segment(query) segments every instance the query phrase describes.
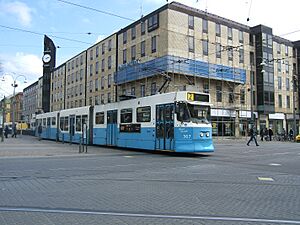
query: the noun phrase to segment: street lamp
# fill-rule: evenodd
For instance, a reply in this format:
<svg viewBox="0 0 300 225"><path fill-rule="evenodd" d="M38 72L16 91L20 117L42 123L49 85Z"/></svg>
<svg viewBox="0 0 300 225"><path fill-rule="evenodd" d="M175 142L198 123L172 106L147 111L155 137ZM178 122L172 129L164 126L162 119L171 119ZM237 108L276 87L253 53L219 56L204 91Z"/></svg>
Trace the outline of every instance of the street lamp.
<svg viewBox="0 0 300 225"><path fill-rule="evenodd" d="M10 85L14 88L13 91L13 101L12 118L12 128L16 127L15 126L15 110L16 110L15 106L16 102L15 97L15 90L18 85L17 83L17 79L21 77L25 78L24 79L24 83L27 83L27 78L23 75L19 75L15 77L15 76L8 74L7 74L2 77L2 81L5 81L5 76L9 76L13 79L13 83Z"/></svg>

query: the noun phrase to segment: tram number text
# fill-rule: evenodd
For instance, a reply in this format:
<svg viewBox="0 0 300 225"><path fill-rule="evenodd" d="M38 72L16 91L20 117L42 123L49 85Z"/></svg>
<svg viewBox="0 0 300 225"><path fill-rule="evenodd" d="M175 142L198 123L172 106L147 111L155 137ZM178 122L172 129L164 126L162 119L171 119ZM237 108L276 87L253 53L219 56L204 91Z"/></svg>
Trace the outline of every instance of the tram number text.
<svg viewBox="0 0 300 225"><path fill-rule="evenodd" d="M184 134L183 137L185 139L191 139L192 134L191 136L191 134Z"/></svg>

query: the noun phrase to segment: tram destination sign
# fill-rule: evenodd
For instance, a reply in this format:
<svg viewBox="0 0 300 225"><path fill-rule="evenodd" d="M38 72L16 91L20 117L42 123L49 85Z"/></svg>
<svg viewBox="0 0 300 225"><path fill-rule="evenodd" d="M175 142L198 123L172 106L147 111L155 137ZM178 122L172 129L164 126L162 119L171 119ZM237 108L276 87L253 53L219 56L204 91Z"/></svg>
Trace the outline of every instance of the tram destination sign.
<svg viewBox="0 0 300 225"><path fill-rule="evenodd" d="M187 100L192 101L207 102L209 102L209 95L207 94L191 93L189 91L187 94Z"/></svg>

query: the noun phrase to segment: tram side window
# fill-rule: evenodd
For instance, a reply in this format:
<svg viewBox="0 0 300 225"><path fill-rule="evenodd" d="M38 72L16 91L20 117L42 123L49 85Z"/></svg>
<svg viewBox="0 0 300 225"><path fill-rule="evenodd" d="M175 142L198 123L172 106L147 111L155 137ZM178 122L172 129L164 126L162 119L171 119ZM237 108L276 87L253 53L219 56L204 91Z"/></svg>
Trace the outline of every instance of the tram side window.
<svg viewBox="0 0 300 225"><path fill-rule="evenodd" d="M43 118L43 127L46 127L46 118Z"/></svg>
<svg viewBox="0 0 300 225"><path fill-rule="evenodd" d="M52 124L51 122L52 126L56 126L56 117L52 117L51 121L52 119Z"/></svg>
<svg viewBox="0 0 300 225"><path fill-rule="evenodd" d="M132 109L130 108L126 109L122 109L121 112L121 123L131 123L132 121Z"/></svg>
<svg viewBox="0 0 300 225"><path fill-rule="evenodd" d="M63 128L64 131L68 131L69 125L69 117L63 117L65 118L64 121L64 128L63 126L64 130Z"/></svg>
<svg viewBox="0 0 300 225"><path fill-rule="evenodd" d="M64 131L63 130L64 126L64 117L60 117L60 130Z"/></svg>
<svg viewBox="0 0 300 225"><path fill-rule="evenodd" d="M86 115L82 115L82 127L85 123L88 127L88 116Z"/></svg>
<svg viewBox="0 0 300 225"><path fill-rule="evenodd" d="M190 121L188 109L185 103L178 103L177 106L177 120L183 122L185 122Z"/></svg>
<svg viewBox="0 0 300 225"><path fill-rule="evenodd" d="M81 124L81 116L76 116L76 131L80 132L81 130L82 125Z"/></svg>
<svg viewBox="0 0 300 225"><path fill-rule="evenodd" d="M104 112L97 112L95 116L95 120L96 124L104 124Z"/></svg>
<svg viewBox="0 0 300 225"><path fill-rule="evenodd" d="M51 126L50 125L50 122L51 118L49 116L47 119L47 127Z"/></svg>
<svg viewBox="0 0 300 225"><path fill-rule="evenodd" d="M147 107L141 107L137 108L137 122L150 122L151 120L151 107L149 106L145 106Z"/></svg>

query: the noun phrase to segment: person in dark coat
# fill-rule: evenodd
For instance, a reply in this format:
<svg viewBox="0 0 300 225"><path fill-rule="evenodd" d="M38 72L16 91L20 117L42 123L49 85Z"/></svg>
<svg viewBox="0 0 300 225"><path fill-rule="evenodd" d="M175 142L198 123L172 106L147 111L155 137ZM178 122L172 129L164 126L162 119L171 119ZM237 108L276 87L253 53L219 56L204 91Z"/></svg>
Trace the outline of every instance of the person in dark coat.
<svg viewBox="0 0 300 225"><path fill-rule="evenodd" d="M272 140L273 132L271 128L269 128L268 132L270 142Z"/></svg>
<svg viewBox="0 0 300 225"><path fill-rule="evenodd" d="M16 139L17 135L17 131L15 123L12 128L12 137L15 137Z"/></svg>
<svg viewBox="0 0 300 225"><path fill-rule="evenodd" d="M41 140L42 128L41 124L39 124L38 128L38 132L39 140Z"/></svg>
<svg viewBox="0 0 300 225"><path fill-rule="evenodd" d="M8 125L6 125L4 131L5 138L8 138L9 129Z"/></svg>
<svg viewBox="0 0 300 225"><path fill-rule="evenodd" d="M247 144L249 146L250 143L253 139L255 142L256 146L259 146L256 139L256 135L255 128L251 128L249 132L250 134L250 138Z"/></svg>

